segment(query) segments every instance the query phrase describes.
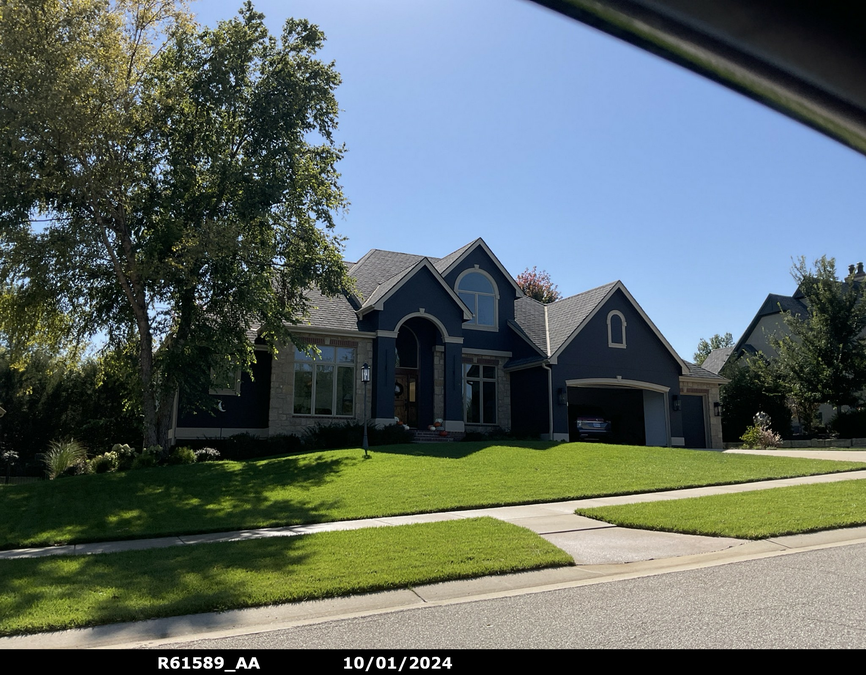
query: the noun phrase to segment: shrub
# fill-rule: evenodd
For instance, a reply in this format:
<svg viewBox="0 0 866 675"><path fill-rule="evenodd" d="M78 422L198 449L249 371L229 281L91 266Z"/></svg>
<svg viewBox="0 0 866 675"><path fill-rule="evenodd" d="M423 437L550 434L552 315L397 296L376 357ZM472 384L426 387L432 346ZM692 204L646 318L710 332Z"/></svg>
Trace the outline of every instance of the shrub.
<svg viewBox="0 0 866 675"><path fill-rule="evenodd" d="M753 417L754 424L748 428L741 438L745 448L765 449L770 448L776 448L780 446L782 440L780 435L772 431L770 427L770 417L766 413L760 412Z"/></svg>
<svg viewBox="0 0 866 675"><path fill-rule="evenodd" d="M171 465L179 465L194 464L197 459L196 453L190 447L182 446L178 446L172 450L168 458L167 463Z"/></svg>
<svg viewBox="0 0 866 675"><path fill-rule="evenodd" d="M339 424L318 424L305 430L303 438L303 443L306 449L312 450L360 447L362 443L363 433L363 426L356 422L349 421ZM368 428L368 441L370 431Z"/></svg>
<svg viewBox="0 0 866 675"><path fill-rule="evenodd" d="M131 470L136 454L135 450L128 444L115 444L110 451L118 456L118 470Z"/></svg>
<svg viewBox="0 0 866 675"><path fill-rule="evenodd" d="M413 442L414 436L411 431L406 430L402 425L394 424L381 427L376 427L371 424L368 428L368 438L370 446L405 444ZM359 425L361 432L363 434L363 427Z"/></svg>
<svg viewBox="0 0 866 675"><path fill-rule="evenodd" d="M117 471L119 466L119 457L118 453L109 451L90 460L90 467L91 471L97 474L107 473Z"/></svg>
<svg viewBox="0 0 866 675"><path fill-rule="evenodd" d="M153 467L158 464L160 455L162 452L162 447L158 445L154 445L149 447L135 457L130 468L134 470Z"/></svg>
<svg viewBox="0 0 866 675"><path fill-rule="evenodd" d="M298 435L292 434L277 434L268 438L265 442L267 446L269 455L276 455L302 452L304 448L302 439Z"/></svg>
<svg viewBox="0 0 866 675"><path fill-rule="evenodd" d="M224 445L221 451L225 458L235 460L245 460L268 456L269 452L267 444L265 440L254 436L248 433L244 433L231 436L223 441Z"/></svg>
<svg viewBox="0 0 866 675"><path fill-rule="evenodd" d="M210 447L207 447L194 451L194 454L196 461L201 462L218 460L220 457L220 452L214 448Z"/></svg>
<svg viewBox="0 0 866 675"><path fill-rule="evenodd" d="M86 456L86 449L77 441L72 439L64 441L51 441L48 452L42 457L48 477L51 481L61 475L75 475L87 473L89 469Z"/></svg>

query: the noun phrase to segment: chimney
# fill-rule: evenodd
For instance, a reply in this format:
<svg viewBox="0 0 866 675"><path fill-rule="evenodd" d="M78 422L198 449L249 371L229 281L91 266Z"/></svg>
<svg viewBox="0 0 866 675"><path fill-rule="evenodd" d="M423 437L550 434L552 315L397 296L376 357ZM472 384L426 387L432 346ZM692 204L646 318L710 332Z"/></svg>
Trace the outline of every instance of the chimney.
<svg viewBox="0 0 866 675"><path fill-rule="evenodd" d="M856 272L854 275L854 280L859 282L863 282L866 277L866 272L864 272L864 262L857 262Z"/></svg>
<svg viewBox="0 0 866 675"><path fill-rule="evenodd" d="M855 266L856 265L852 264L848 266L849 276L853 276L855 273Z"/></svg>

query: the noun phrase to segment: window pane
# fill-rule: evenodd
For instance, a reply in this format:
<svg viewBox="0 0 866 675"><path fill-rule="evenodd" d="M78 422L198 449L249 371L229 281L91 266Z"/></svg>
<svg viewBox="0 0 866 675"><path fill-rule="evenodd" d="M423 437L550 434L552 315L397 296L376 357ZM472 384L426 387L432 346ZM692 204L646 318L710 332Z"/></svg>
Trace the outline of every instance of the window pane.
<svg viewBox="0 0 866 675"><path fill-rule="evenodd" d="M480 378L480 368L478 365L464 364L465 374L466 378Z"/></svg>
<svg viewBox="0 0 866 675"><path fill-rule="evenodd" d="M467 306L470 311L473 315L473 323L476 312L476 305L475 301L476 295L473 293L468 293L460 292L458 294L460 298Z"/></svg>
<svg viewBox="0 0 866 675"><path fill-rule="evenodd" d="M481 420L480 382L474 381L466 381L464 391L466 410L466 423L479 423Z"/></svg>
<svg viewBox="0 0 866 675"><path fill-rule="evenodd" d="M462 291L475 291L493 294L494 290L493 286L489 279L480 273L470 273L463 277L458 285L458 289Z"/></svg>
<svg viewBox="0 0 866 675"><path fill-rule="evenodd" d="M312 391L313 379L312 366L308 364L296 364L294 376L294 414L311 414Z"/></svg>
<svg viewBox="0 0 866 675"><path fill-rule="evenodd" d="M355 348L337 348L337 362L342 363L349 363L354 364L355 360Z"/></svg>
<svg viewBox="0 0 866 675"><path fill-rule="evenodd" d="M316 366L315 414L320 415L333 415L334 379L334 366Z"/></svg>
<svg viewBox="0 0 866 675"><path fill-rule="evenodd" d="M338 367L337 414L342 415L351 415L353 411L354 379L354 368L342 366Z"/></svg>
<svg viewBox="0 0 866 675"><path fill-rule="evenodd" d="M494 325L495 310L495 300L493 296L481 295L477 295L477 322L479 325L492 326Z"/></svg>
<svg viewBox="0 0 866 675"><path fill-rule="evenodd" d="M311 361L313 359L309 355L303 352L296 346L294 349L294 357L296 362L300 361L307 362Z"/></svg>
<svg viewBox="0 0 866 675"><path fill-rule="evenodd" d="M496 375L496 370L495 366L483 366L483 375L484 379L495 379Z"/></svg>
<svg viewBox="0 0 866 675"><path fill-rule="evenodd" d="M492 424L496 422L496 383L484 381L483 384L483 422L486 423Z"/></svg>

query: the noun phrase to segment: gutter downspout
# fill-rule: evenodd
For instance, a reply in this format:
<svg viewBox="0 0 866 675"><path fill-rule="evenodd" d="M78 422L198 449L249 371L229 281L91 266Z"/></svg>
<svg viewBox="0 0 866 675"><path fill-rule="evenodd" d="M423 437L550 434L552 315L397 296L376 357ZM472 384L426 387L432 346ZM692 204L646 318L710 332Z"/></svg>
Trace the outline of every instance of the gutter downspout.
<svg viewBox="0 0 866 675"><path fill-rule="evenodd" d="M549 440L554 441L554 421L553 406L552 383L552 371L549 360L542 363L542 367L548 371L548 398L549 420ZM544 303L543 307L544 311L546 351L549 359L550 355L549 319L548 310L548 305Z"/></svg>
<svg viewBox="0 0 866 675"><path fill-rule="evenodd" d="M549 440L554 440L554 423L553 406L552 383L552 371L549 362L544 362L541 367L548 371L548 390L549 398L548 396L549 419Z"/></svg>

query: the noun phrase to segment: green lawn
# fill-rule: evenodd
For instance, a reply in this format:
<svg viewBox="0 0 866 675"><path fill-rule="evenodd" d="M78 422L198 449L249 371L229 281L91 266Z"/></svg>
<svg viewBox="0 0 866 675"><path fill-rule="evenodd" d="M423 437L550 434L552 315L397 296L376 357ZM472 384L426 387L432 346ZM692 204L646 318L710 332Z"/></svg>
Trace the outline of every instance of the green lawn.
<svg viewBox="0 0 866 675"><path fill-rule="evenodd" d="M736 455L676 449L615 446L588 443L564 444L527 442L510 444L466 443L379 447L365 460L361 450L341 450L245 462L220 462L59 479L55 481L9 487L0 492L0 548L121 539L327 521L651 491L861 469L865 464L768 456Z"/></svg>
<svg viewBox="0 0 866 675"><path fill-rule="evenodd" d="M428 583L574 564L570 557L531 531L489 518L475 519L212 544L205 544L90 556L58 556L0 561L0 635L26 633L314 599L408 587Z"/></svg>
<svg viewBox="0 0 866 675"><path fill-rule="evenodd" d="M626 527L705 535L755 539L829 529L866 525L866 479L832 483L785 487L734 494L596 508L578 509L578 514Z"/></svg>

